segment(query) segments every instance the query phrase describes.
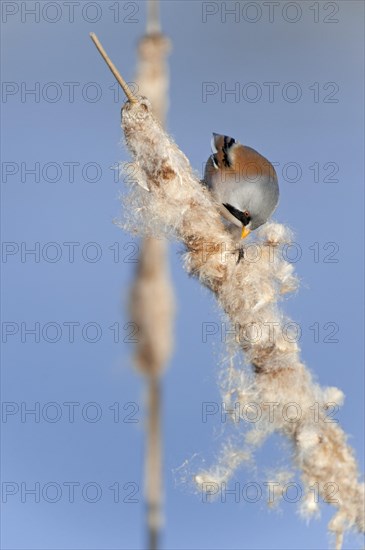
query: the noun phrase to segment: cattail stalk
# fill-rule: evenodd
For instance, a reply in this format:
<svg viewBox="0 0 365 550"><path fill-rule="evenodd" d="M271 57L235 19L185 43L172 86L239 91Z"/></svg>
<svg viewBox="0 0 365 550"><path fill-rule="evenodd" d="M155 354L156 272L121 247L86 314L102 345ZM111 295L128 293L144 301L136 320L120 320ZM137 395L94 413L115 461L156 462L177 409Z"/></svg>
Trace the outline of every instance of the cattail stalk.
<svg viewBox="0 0 365 550"><path fill-rule="evenodd" d="M250 389L260 403L277 403L277 413L267 421L267 433L275 431L285 435L292 444L294 461L300 471L305 493L302 511L308 515L314 514L318 507L308 500L315 483L322 499L335 506L336 512L329 523L329 530L336 535L336 547L341 548L343 533L351 527L364 532L364 484L360 482L358 467L352 448L347 444L346 435L338 424L327 422L325 408L330 401L339 402L343 394L336 388L322 388L314 382L310 373L300 359L300 351L297 340L285 337L284 327L288 322L278 305L283 295L296 289L297 285L293 266L284 259L283 246L290 244L291 236L287 228L281 224L267 223L257 232L254 261L246 257L237 264L237 244L222 223L217 205L207 189L200 184L187 159L153 116L149 101L139 96L138 103L127 102L122 109L122 126L128 148L135 161L139 179L149 182L150 193L136 186L132 189L129 206L135 217L135 225L167 233L181 241L186 247L185 268L214 293L218 302L233 326L250 333L253 327L260 326L260 338L247 338L239 343L247 363L251 363L254 376ZM229 476L246 457L236 452L224 457L226 461L221 479ZM300 406L301 414L288 423L283 413L287 404L293 402ZM236 396L244 396L248 389L242 376L235 389ZM312 407L316 402L319 406L318 415L314 417ZM337 488L335 499L330 496L333 482ZM200 476L197 482L201 482L204 476ZM272 331L273 325L280 330Z"/></svg>
<svg viewBox="0 0 365 550"><path fill-rule="evenodd" d="M167 260L167 244L165 239L158 239L151 237L144 237L141 242L139 262L131 294L130 307L131 317L139 329L135 358L137 366L146 378L148 400L147 409L145 475L145 496L147 508L148 549L154 550L158 549L159 535L162 523L162 500L163 490L162 467L161 430L161 376L171 353L174 304L173 293ZM140 91L150 97L154 114L161 124L164 124L168 105L168 71L166 58L170 48L169 40L160 32L158 5L157 0L150 0L147 4L148 11L147 20L147 33L140 41L138 47L138 60L136 82Z"/></svg>
<svg viewBox="0 0 365 550"><path fill-rule="evenodd" d="M155 550L158 546L159 534L163 520L162 511L163 484L162 478L161 423L161 377L172 350L172 328L174 309L173 292L169 276L166 253L166 248L163 241L152 238L143 238L139 262L131 294L130 303L131 317L138 327L138 343L136 344L135 359L138 370L144 375L147 387L147 413L146 432L147 436L145 460L145 495L147 510L148 549Z"/></svg>

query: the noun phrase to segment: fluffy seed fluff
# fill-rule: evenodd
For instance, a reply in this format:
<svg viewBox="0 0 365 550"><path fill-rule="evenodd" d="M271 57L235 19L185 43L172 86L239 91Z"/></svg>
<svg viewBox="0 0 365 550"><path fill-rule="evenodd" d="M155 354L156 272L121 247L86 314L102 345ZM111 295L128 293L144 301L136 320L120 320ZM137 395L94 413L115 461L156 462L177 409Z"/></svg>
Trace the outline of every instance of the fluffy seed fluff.
<svg viewBox="0 0 365 550"><path fill-rule="evenodd" d="M300 350L296 340L285 336L285 330L272 330L274 326L282 329L288 321L277 306L283 295L294 290L297 285L292 265L285 261L282 249L291 239L290 232L282 224L266 223L257 234L253 259L246 258L237 264L236 244L222 223L217 207L209 193L194 174L188 160L152 115L149 101L139 96L137 103L126 102L122 110L122 124L127 146L138 166L136 176L148 181L150 193L134 185L130 204L139 226L156 231L166 232L183 242L186 248L185 268L214 293L221 307L233 325L247 331L249 336L239 342L247 363L252 365L254 376L247 385L246 377L234 376L229 394L236 400L252 394L256 403L276 403L275 414L270 418L264 414L260 430L256 429L249 433L247 442L254 446L260 444L264 436L275 430L287 437L292 444L294 460L300 472L306 496L301 511L307 516L315 514L318 508L312 505L308 497L311 487L317 482L320 496L337 509L328 527L336 536L336 546L340 549L344 530L355 527L360 531L364 531L364 486L360 483L357 463L343 431L338 424L326 422L326 406L328 400L342 402L342 393L335 388L322 389L312 380L312 376L300 359ZM218 475L220 480L227 480L240 463L247 460L247 452L233 453L229 446ZM289 418L288 403L296 402L301 413ZM335 499L329 498L329 485L335 483L338 488ZM260 327L259 337L253 337L253 327ZM210 476L205 472L198 476L197 482ZM319 403L317 416L311 408L315 403ZM227 369L227 377L232 375L231 369Z"/></svg>

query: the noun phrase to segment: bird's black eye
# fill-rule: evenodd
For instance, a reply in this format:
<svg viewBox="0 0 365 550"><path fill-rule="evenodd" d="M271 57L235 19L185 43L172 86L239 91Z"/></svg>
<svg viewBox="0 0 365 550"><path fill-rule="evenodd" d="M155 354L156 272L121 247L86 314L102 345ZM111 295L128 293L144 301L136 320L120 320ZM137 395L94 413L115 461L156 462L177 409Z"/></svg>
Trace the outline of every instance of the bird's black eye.
<svg viewBox="0 0 365 550"><path fill-rule="evenodd" d="M251 221L251 217L249 211L245 210L243 213L243 215L246 219L246 224L244 225L246 225Z"/></svg>

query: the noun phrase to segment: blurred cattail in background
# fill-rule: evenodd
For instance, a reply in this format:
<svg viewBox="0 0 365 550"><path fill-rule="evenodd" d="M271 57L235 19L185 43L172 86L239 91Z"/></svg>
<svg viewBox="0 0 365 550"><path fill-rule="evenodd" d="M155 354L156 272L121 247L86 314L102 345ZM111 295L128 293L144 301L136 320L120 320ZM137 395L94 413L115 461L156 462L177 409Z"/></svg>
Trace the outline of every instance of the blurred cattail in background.
<svg viewBox="0 0 365 550"><path fill-rule="evenodd" d="M138 327L138 341L135 352L136 366L146 379L148 399L146 429L145 478L145 494L147 513L148 546L150 550L155 550L158 546L159 533L163 519L162 514L163 483L162 478L161 421L161 385L160 378L171 354L173 338L174 296L169 274L167 255L168 250L166 240L162 238L146 237L141 240L140 254L130 299L130 312L132 320ZM140 41L138 47L138 61L136 79L139 91L151 99L153 114L164 126L168 105L168 69L166 59L170 49L170 41L160 32L158 0L149 0L147 4L147 32Z"/></svg>

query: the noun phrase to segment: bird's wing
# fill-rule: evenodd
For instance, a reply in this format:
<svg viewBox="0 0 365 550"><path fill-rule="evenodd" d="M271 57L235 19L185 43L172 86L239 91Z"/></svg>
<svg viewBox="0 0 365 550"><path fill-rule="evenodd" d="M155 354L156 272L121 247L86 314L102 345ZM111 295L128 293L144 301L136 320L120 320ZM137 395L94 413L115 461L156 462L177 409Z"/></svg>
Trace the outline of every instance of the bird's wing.
<svg viewBox="0 0 365 550"><path fill-rule="evenodd" d="M235 139L231 137L214 133L211 142L211 146L213 154L213 161L218 168L225 167L230 167L231 163L229 152L230 148L236 143Z"/></svg>
<svg viewBox="0 0 365 550"><path fill-rule="evenodd" d="M263 181L271 182L272 180L277 181L276 171L270 161L264 157L253 148L246 146L241 146L240 150L235 158L235 164L240 173L242 178L253 182L257 181L261 185Z"/></svg>

